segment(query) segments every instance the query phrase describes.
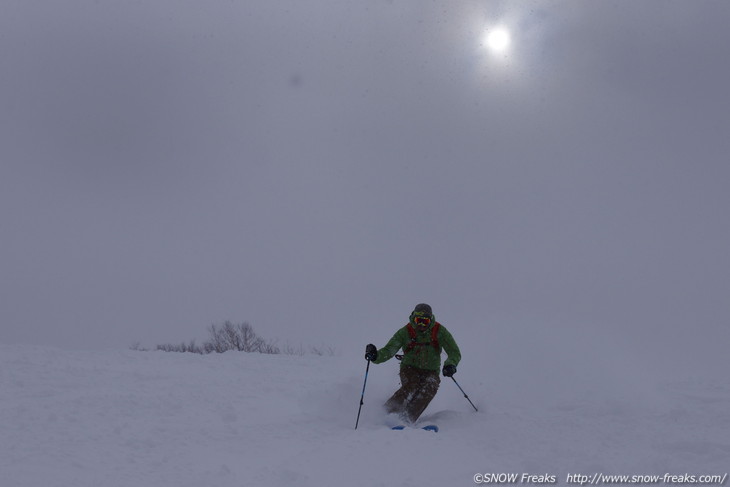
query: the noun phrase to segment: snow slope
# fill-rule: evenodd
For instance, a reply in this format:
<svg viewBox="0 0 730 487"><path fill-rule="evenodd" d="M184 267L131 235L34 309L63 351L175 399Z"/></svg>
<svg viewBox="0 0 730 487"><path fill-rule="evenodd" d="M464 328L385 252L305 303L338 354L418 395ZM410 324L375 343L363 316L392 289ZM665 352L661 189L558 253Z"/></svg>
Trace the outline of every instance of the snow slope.
<svg viewBox="0 0 730 487"><path fill-rule="evenodd" d="M302 486L446 486L473 485L476 472L554 474L558 484L565 484L568 473L665 474L723 474L730 469L730 384L726 381L686 381L663 384L639 400L631 389L603 394L580 387L571 394L529 395L492 394L495 384L464 366L456 377L481 410L476 414L448 378L424 416L441 427L439 434L419 430L391 431L379 406L397 386L395 361L371 367L360 426L353 430L366 366L362 358L270 355L231 353L205 356L157 352L82 352L45 348L0 346L0 475L2 485L15 487L154 486Z"/></svg>

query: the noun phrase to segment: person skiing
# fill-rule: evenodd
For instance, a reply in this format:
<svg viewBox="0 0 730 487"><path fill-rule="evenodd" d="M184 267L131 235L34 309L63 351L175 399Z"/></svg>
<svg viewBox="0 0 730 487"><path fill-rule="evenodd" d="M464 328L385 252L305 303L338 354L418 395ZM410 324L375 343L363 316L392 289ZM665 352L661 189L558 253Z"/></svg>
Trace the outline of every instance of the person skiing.
<svg viewBox="0 0 730 487"><path fill-rule="evenodd" d="M398 330L383 348L378 349L372 344L367 344L365 358L375 364L383 363L395 356L401 360L400 369L400 377L401 387L385 402L384 407L388 413L397 413L406 421L413 423L417 420L435 396L440 384L439 370L441 366L441 355L442 349L448 354L441 373L446 377L451 377L455 374L461 358L460 350L450 332L442 325L435 320L431 306L423 303L416 305L410 316L408 324ZM402 357L395 354L401 349L404 351Z"/></svg>

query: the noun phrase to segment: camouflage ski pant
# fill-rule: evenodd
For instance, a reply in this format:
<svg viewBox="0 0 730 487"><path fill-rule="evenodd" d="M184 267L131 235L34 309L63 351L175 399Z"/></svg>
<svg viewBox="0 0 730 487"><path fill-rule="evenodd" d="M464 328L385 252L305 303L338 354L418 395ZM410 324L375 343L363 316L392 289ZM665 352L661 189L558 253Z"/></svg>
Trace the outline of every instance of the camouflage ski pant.
<svg viewBox="0 0 730 487"><path fill-rule="evenodd" d="M425 370L410 366L400 366L400 376L401 386L385 404L384 406L387 412L392 413L398 413L406 420L410 422L415 422L420 416L434 397L440 385L440 379L438 371Z"/></svg>

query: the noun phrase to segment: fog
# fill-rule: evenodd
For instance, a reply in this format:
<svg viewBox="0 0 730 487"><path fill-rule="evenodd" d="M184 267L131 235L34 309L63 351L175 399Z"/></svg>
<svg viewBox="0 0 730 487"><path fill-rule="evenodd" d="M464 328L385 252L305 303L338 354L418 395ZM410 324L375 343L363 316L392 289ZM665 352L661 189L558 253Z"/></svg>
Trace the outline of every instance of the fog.
<svg viewBox="0 0 730 487"><path fill-rule="evenodd" d="M233 1L204 3L191 1L121 2L71 0L3 3L0 7L0 271L0 342L94 349L205 339L205 326L227 320L251 323L259 334L283 344L328 345L359 359L367 342L381 346L406 320L415 303L427 302L460 343L467 368L471 355L488 355L496 375L508 366L532 380L560 371L602 370L596 381L645 374L715 375L726 371L730 284L728 209L730 122L729 4L722 2L576 2ZM500 25L510 30L511 44L503 53L488 50L484 34Z"/></svg>

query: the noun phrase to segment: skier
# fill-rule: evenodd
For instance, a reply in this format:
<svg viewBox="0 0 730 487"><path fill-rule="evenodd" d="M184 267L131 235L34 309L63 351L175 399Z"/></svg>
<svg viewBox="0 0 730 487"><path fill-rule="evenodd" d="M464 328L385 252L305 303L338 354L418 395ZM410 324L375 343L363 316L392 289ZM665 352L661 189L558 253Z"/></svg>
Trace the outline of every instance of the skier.
<svg viewBox="0 0 730 487"><path fill-rule="evenodd" d="M372 344L367 344L365 358L379 365L395 356L401 360L400 369L400 378L401 386L384 405L387 413L397 413L406 421L413 423L417 420L434 397L440 385L439 371L441 364L441 350L445 350L448 356L442 371L444 377L452 377L461 358L460 350L450 332L442 325L436 321L430 305L423 303L417 305L411 314L407 325L397 331L387 344L379 350ZM396 355L399 349L403 349L402 357Z"/></svg>

